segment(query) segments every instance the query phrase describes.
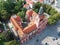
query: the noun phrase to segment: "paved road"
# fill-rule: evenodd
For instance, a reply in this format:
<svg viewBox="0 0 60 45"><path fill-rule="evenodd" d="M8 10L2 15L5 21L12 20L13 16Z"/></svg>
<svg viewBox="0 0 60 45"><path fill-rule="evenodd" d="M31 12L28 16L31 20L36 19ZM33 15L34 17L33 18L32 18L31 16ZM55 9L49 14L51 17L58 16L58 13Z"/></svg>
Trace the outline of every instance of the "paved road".
<svg viewBox="0 0 60 45"><path fill-rule="evenodd" d="M56 0L55 4L52 5L53 9L54 7L59 13L60 11L60 0Z"/></svg>
<svg viewBox="0 0 60 45"><path fill-rule="evenodd" d="M59 31L60 33L60 20L58 23L52 26L47 26L47 28L39 34L40 35L33 38L33 39L23 44L24 45L45 45L46 41L48 43L51 45L54 43L55 45L55 42L58 43L56 41L54 42L55 41L51 40L54 38L58 38L60 43L60 37L56 34L58 34ZM35 40L40 39L37 41ZM49 43L48 41L49 39ZM50 41L54 41L52 42ZM51 43L52 44L50 44L50 43ZM58 44L56 44L56 45L57 45Z"/></svg>

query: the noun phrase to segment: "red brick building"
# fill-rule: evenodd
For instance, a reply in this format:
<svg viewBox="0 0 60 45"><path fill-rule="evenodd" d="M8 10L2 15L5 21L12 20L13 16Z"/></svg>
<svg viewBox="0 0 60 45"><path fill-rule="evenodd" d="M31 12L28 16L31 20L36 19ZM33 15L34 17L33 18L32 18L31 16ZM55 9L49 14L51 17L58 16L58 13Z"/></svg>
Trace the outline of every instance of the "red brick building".
<svg viewBox="0 0 60 45"><path fill-rule="evenodd" d="M27 10L26 15L30 15L28 17L30 18L28 20L31 22L28 22L26 27L23 28L22 23L22 21L20 17L16 15L12 16L11 15L10 21L12 24L14 29L17 33L20 39L21 43L23 43L27 41L33 37L31 36L36 36L36 34L40 33L44 28L45 30L45 28L47 24L48 19L43 15L39 16L41 15L39 15L35 12L34 11L30 12L30 10ZM30 14L31 12L31 16Z"/></svg>

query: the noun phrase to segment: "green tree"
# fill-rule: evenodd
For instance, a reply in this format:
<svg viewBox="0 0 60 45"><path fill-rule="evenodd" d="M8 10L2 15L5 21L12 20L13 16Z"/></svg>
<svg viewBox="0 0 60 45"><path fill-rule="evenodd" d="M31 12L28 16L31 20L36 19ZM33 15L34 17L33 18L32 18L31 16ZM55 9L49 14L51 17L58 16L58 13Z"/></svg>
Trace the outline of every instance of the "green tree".
<svg viewBox="0 0 60 45"><path fill-rule="evenodd" d="M0 18L2 18L4 20L8 19L8 17L9 19L12 14L16 14L21 11L24 11L25 14L26 10L26 9L23 8L23 3L26 1L19 0L19 1L15 3L11 3L10 0L5 1L7 2L4 1L0 2Z"/></svg>
<svg viewBox="0 0 60 45"><path fill-rule="evenodd" d="M26 13L27 9L25 8L21 8L21 11L25 11L23 12Z"/></svg>
<svg viewBox="0 0 60 45"><path fill-rule="evenodd" d="M49 12L52 8L51 5L45 4L43 5L44 11L45 12L49 14Z"/></svg>
<svg viewBox="0 0 60 45"><path fill-rule="evenodd" d="M39 9L42 4L40 2L36 2L38 3L34 4L34 9Z"/></svg>
<svg viewBox="0 0 60 45"><path fill-rule="evenodd" d="M45 11L46 13L47 8L45 3L43 6L44 13Z"/></svg>
<svg viewBox="0 0 60 45"><path fill-rule="evenodd" d="M37 14L39 10L38 9L34 9L34 10Z"/></svg>
<svg viewBox="0 0 60 45"><path fill-rule="evenodd" d="M16 3L16 0L7 0L7 2L12 3Z"/></svg>
<svg viewBox="0 0 60 45"><path fill-rule="evenodd" d="M24 7L23 6L22 1L20 1L16 3L14 9L14 10L16 13L22 10L20 9Z"/></svg>
<svg viewBox="0 0 60 45"><path fill-rule="evenodd" d="M13 12L11 11L13 7L10 7L9 3L7 2L0 2L0 17L4 20L9 19L9 18L11 14L10 12ZM12 4L11 4L12 6L14 5Z"/></svg>
<svg viewBox="0 0 60 45"><path fill-rule="evenodd" d="M53 15L57 13L57 11L55 9L51 8L51 10L49 12L50 15Z"/></svg>
<svg viewBox="0 0 60 45"><path fill-rule="evenodd" d="M0 2L0 11L4 9L5 9L4 4L4 2Z"/></svg>
<svg viewBox="0 0 60 45"><path fill-rule="evenodd" d="M51 17L55 20L59 20L59 14L56 14Z"/></svg>
<svg viewBox="0 0 60 45"><path fill-rule="evenodd" d="M7 16L8 12L5 10L1 10L0 14L1 14L2 19L6 20L7 18L8 20L8 14Z"/></svg>
<svg viewBox="0 0 60 45"><path fill-rule="evenodd" d="M20 45L20 42L19 42L14 39L12 39L10 35L12 35L12 34L9 30L7 31L3 31L5 32L0 33L0 45ZM12 36L12 37L13 37L14 36Z"/></svg>
<svg viewBox="0 0 60 45"><path fill-rule="evenodd" d="M50 11L52 7L50 5L46 5L47 6L46 9L47 7L46 12L47 13L49 14L49 10Z"/></svg>
<svg viewBox="0 0 60 45"><path fill-rule="evenodd" d="M36 2L38 3L34 4L33 9L37 14L42 4L40 2Z"/></svg>
<svg viewBox="0 0 60 45"><path fill-rule="evenodd" d="M21 45L19 43L21 42L16 42L18 41L14 40L9 44L12 45Z"/></svg>
<svg viewBox="0 0 60 45"><path fill-rule="evenodd" d="M60 21L60 13L58 13L58 17Z"/></svg>
<svg viewBox="0 0 60 45"><path fill-rule="evenodd" d="M56 20L55 20L51 18L48 19L48 24L50 24L51 25L56 23Z"/></svg>
<svg viewBox="0 0 60 45"><path fill-rule="evenodd" d="M24 11L20 11L22 12L18 12L17 15L19 15L22 19L23 21L25 17L25 15Z"/></svg>
<svg viewBox="0 0 60 45"><path fill-rule="evenodd" d="M10 15L14 13L14 11L15 3L9 3L7 2L4 4L5 8Z"/></svg>
<svg viewBox="0 0 60 45"><path fill-rule="evenodd" d="M52 15L48 20L49 25L50 24L55 24L59 19L60 21L60 14L57 13L57 14Z"/></svg>

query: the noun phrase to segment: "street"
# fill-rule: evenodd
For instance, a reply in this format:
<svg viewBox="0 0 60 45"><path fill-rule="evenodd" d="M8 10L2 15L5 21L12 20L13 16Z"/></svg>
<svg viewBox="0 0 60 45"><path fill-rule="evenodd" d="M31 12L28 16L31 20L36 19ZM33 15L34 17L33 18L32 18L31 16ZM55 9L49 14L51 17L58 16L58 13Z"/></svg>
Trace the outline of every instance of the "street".
<svg viewBox="0 0 60 45"><path fill-rule="evenodd" d="M54 45L52 44L57 45L60 43L60 36L59 38L58 34L60 31L60 20L58 23L52 26L47 26L47 28L40 33L39 36L32 37L34 38L23 44L24 45L46 45L47 42L49 45ZM56 38L58 39L54 41L53 39L55 39ZM37 42L37 40L38 40L38 41Z"/></svg>

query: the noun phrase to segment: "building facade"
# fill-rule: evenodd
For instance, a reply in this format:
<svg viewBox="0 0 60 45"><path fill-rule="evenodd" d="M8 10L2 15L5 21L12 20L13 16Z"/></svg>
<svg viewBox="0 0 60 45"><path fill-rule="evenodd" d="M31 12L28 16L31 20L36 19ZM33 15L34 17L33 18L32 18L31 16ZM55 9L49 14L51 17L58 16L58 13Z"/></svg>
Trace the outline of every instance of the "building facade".
<svg viewBox="0 0 60 45"><path fill-rule="evenodd" d="M37 12L32 11L32 16L30 16L30 18L29 22L28 22L26 27L23 28L21 18L20 17L15 15L13 16L11 16L10 21L13 26L14 31L12 31L16 33L15 34L18 38L19 36L19 38L21 42L22 43L23 43L29 40L29 39L33 39L31 38L35 36L38 34L43 30L44 30L47 24L48 19L43 15L41 15L41 16L36 13ZM29 15L30 10L29 9L26 13L26 15Z"/></svg>

